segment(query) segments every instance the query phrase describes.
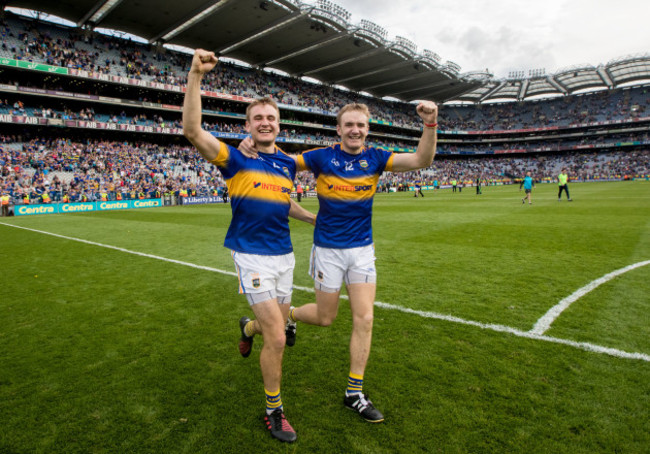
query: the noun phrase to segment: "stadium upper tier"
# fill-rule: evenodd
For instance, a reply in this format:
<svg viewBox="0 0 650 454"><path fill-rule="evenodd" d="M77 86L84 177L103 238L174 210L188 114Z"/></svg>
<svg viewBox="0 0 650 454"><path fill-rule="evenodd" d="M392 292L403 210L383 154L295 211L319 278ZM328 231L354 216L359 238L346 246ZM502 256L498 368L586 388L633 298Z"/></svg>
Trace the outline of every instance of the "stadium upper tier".
<svg viewBox="0 0 650 454"><path fill-rule="evenodd" d="M650 144L650 131L635 128L627 131L602 133L597 132L588 136L571 134L564 136L554 136L546 139L538 136L496 139L494 138L456 141L441 139L437 150L438 154L462 154L467 155L493 153L523 153L579 150L589 147L596 149L631 148ZM171 134L180 135L182 126L180 119L172 119L157 115L148 116L142 113L131 116L122 110L119 114L111 111L114 107L97 105L76 111L68 109L58 110L48 107L35 107L16 101L12 104L0 99L0 115L18 116L22 115L39 119L52 119L87 122L110 125L129 125L163 129L167 128ZM316 145L330 145L338 141L336 134L330 129L314 131L290 123L283 125L293 129L281 129L278 141L282 147L288 140ZM241 120L228 122L222 121L216 122L204 121L204 128L223 139L240 140L248 136ZM395 151L414 148L418 140L417 136L409 137L403 136L401 141L386 136L373 134L367 140L369 145Z"/></svg>
<svg viewBox="0 0 650 454"><path fill-rule="evenodd" d="M0 47L0 64L12 66L16 61L40 62L85 76L103 74L118 78L118 83L130 84L133 79L169 87L181 87L185 85L190 56L95 33L48 23L30 21L7 13L2 27L2 43ZM441 106L441 130L506 130L573 125L583 123L637 119L644 116L650 99L647 88L628 90L606 90L589 95L565 97L538 102L485 104L473 106ZM420 125L411 103L390 102L274 74L227 64L221 64L205 78L203 88L208 91L240 97L244 100L269 95L288 109L305 109L310 112L332 116L340 106L350 102L363 102L369 105L375 121L403 128L419 129ZM52 75L46 82L50 88L63 88L64 83L57 75L58 71L47 68ZM177 90L174 94L167 94L161 103L180 105L182 101ZM17 82L23 86L27 80L7 80L11 75L7 73L3 76L4 82Z"/></svg>
<svg viewBox="0 0 650 454"><path fill-rule="evenodd" d="M42 90L21 91L19 87L11 86L13 90L7 90L5 99L0 98L0 123L4 123L3 130L15 132L15 125L53 126L73 128L72 135L78 135L80 131L110 131L113 135L121 131L132 140L133 134L152 133L181 137L182 125L179 107L170 111L144 109L144 102L118 102L114 98L84 95L77 100L72 93ZM615 126L611 123L603 122L601 126L560 129L535 129L508 131L492 131L488 134L462 134L440 132L438 155L453 154L476 155L482 154L558 152L590 148L603 150L618 149L634 149L650 146L650 125L646 122L628 122ZM330 124L305 123L293 120L281 120L281 131L277 141L290 152L321 145L330 145L339 140ZM248 136L244 126L244 115L236 112L223 112L217 115L215 111L205 110L214 114L204 114L204 128L223 140L236 142ZM420 132L402 130L394 133L372 131L368 139L369 145L396 151L414 151ZM614 98L615 104L605 104L606 111L612 112L624 105L619 98ZM56 92L59 96L42 96ZM378 124L377 129L386 128ZM0 91L6 90L0 84Z"/></svg>
<svg viewBox="0 0 650 454"><path fill-rule="evenodd" d="M0 134L26 134L30 137L61 135L60 127L70 128L64 133L80 140L95 135L110 139L141 140L136 136L146 134L149 141L183 143L181 116L184 86L190 59L189 55L75 28L28 20L6 12L1 28L2 36L0 66ZM530 102L440 106L438 155L553 153L593 148L600 151L648 149L650 86L638 86ZM287 151L294 152L337 141L334 116L339 107L350 102L363 102L369 105L372 114L369 144L400 152L414 150L421 133L421 123L412 103L386 101L249 68L222 63L204 79L203 118L205 127L232 144L244 137L244 109L251 99L269 94L280 102L282 120L279 141Z"/></svg>
<svg viewBox="0 0 650 454"><path fill-rule="evenodd" d="M2 29L3 40L0 57L46 63L51 65L175 85L185 85L190 56L167 49L161 46L139 44L80 29L26 19L6 12ZM279 76L269 72L222 64L205 78L204 85L206 89L247 97L256 97L269 94L282 103L331 111L344 104L360 100L372 106L380 120L387 108L394 111L390 116L395 124L409 123L410 113L391 104L378 99L336 89L329 85L319 85L303 82L300 78ZM487 79L470 91L453 98L429 98L439 102L453 100L459 101L480 102L498 99L522 100L541 95L568 95L584 89L614 89L625 83L650 79L650 54L615 60L599 68L585 66L570 68L548 76L503 80ZM32 1L15 3L41 3ZM393 103L399 106L405 103Z"/></svg>

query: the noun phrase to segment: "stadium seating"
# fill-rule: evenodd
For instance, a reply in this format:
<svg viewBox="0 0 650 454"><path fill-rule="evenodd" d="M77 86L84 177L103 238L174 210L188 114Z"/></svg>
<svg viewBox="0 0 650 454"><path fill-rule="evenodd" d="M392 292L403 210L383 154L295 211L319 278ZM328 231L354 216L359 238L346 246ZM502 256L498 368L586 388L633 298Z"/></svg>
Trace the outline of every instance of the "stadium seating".
<svg viewBox="0 0 650 454"><path fill-rule="evenodd" d="M133 192L176 193L183 189L206 195L225 186L220 173L203 161L181 135L181 92L152 85L156 83L178 88L184 85L191 56L108 36L27 19L6 12L1 28L0 56L13 61L26 61L88 72L75 77L47 78L49 71L4 65L0 83L0 115L7 117L0 125L0 189L9 190L18 204L26 191L37 199L43 191L51 191L55 202L66 192L77 198L83 193L92 199L106 189L114 199L118 192L129 198ZM650 176L649 125L650 87L646 85L532 102L440 106L438 157L431 167L417 172L383 175L378 186L406 187L416 180L447 182L456 177L470 185L478 177L492 184L506 184L530 170L539 181L551 181L561 167L568 167L574 178L584 180L635 178ZM376 99L364 95L223 62L204 79L204 89L217 94L204 97L204 126L217 134L231 134L221 139L234 144L245 134L243 112L248 98L270 95L280 103L283 121L280 144L290 153L336 141L334 115L339 106L351 102L368 103L373 116L368 144L401 152L414 151L422 128L414 104ZM101 130L94 123L142 126L139 131ZM94 73L124 78L108 83L90 77ZM299 174L302 185L314 186L313 176ZM14 117L36 119L21 127Z"/></svg>

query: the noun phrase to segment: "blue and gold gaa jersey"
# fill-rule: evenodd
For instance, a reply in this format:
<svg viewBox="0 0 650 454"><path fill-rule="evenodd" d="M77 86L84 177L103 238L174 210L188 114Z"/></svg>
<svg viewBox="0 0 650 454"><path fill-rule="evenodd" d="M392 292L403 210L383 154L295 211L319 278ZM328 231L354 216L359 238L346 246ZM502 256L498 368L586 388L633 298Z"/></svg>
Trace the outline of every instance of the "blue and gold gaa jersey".
<svg viewBox="0 0 650 454"><path fill-rule="evenodd" d="M226 182L231 199L232 219L224 243L225 247L238 252L263 255L282 255L292 252L292 247L289 230L288 215L290 207L290 195L296 172L295 161L279 149L273 154L259 153L258 159L247 159L239 150L220 142L221 146L217 158L212 161L220 170Z"/></svg>
<svg viewBox="0 0 650 454"><path fill-rule="evenodd" d="M334 248L352 248L372 244L372 206L378 180L383 172L392 170L393 153L379 149L365 147L359 155L351 155L341 149L340 143L332 147L309 150L303 153L297 160L299 170L312 170L317 181L316 187L320 205L314 235L314 244L321 247Z"/></svg>

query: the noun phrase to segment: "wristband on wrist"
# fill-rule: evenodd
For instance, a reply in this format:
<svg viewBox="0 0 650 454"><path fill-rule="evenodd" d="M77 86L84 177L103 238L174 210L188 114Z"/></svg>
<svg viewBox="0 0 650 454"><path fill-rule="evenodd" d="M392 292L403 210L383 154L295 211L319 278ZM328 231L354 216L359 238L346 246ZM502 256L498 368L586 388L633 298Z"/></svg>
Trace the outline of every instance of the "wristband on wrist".
<svg viewBox="0 0 650 454"><path fill-rule="evenodd" d="M428 124L429 123L424 123L424 126L427 128L436 128L438 125L437 121L436 123L432 123Z"/></svg>

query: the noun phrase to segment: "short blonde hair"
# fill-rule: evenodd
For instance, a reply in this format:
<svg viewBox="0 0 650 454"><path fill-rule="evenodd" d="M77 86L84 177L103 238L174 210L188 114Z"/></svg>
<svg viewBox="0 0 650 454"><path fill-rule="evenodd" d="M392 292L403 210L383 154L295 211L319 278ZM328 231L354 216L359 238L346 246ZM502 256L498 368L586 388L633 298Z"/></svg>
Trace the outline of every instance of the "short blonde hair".
<svg viewBox="0 0 650 454"><path fill-rule="evenodd" d="M367 118L370 119L370 112L368 107L366 104L358 103L351 103L342 107L339 111L337 115L337 124L340 125L341 123L341 118L343 114L349 111L358 111L366 115Z"/></svg>
<svg viewBox="0 0 650 454"><path fill-rule="evenodd" d="M277 104L274 100L269 97L264 97L255 100L248 105L246 111L246 120L250 122L250 112L253 107L260 105L269 105L273 107L277 111L278 115L278 122L280 118L280 113L279 108Z"/></svg>

